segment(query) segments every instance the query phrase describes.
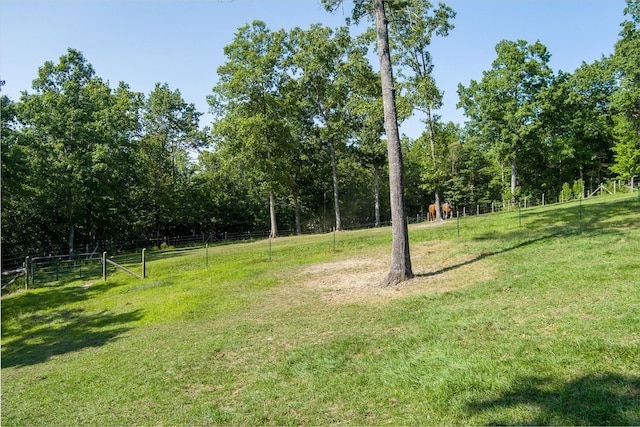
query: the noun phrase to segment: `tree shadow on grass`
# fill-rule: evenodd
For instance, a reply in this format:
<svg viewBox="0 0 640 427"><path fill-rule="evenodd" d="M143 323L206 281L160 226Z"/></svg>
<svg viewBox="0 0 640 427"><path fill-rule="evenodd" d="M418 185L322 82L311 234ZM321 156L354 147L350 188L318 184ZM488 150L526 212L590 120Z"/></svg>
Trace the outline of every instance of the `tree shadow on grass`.
<svg viewBox="0 0 640 427"><path fill-rule="evenodd" d="M8 317L14 317L24 312L31 313L44 310L52 310L57 307L86 300L94 296L108 291L122 284L114 279L107 282L97 283L91 286L82 286L64 285L41 287L24 292L20 292L2 297L2 317L3 321Z"/></svg>
<svg viewBox="0 0 640 427"><path fill-rule="evenodd" d="M569 228L561 226L542 229L547 233L534 238L536 233L525 229L519 229L502 232L493 232L475 237L474 241L495 241L507 243L518 242L503 248L491 250L484 250L478 255L468 260L452 265L448 266L436 271L415 274L416 277L430 277L439 275L477 262L489 257L500 255L536 244L543 244L547 241L558 238L573 237L583 235L601 235L619 236L623 234L620 231L613 228Z"/></svg>
<svg viewBox="0 0 640 427"><path fill-rule="evenodd" d="M117 339L132 328L124 326L142 318L141 310L117 314L110 313L106 311L87 315L83 309L65 309L46 314L42 314L30 319L31 327L12 334L8 337L3 333L2 356L2 368L31 365L44 362L55 356L72 352L91 347L98 347Z"/></svg>
<svg viewBox="0 0 640 427"><path fill-rule="evenodd" d="M416 277L430 277L442 274L455 269L469 265L489 257L499 255L547 240L555 237L561 233L553 233L551 234L526 240L512 246L498 250L488 251L484 251L480 254L466 261L445 267L437 271L415 274Z"/></svg>
<svg viewBox="0 0 640 427"><path fill-rule="evenodd" d="M599 203L582 203L578 201L572 201L565 204L555 205L551 208L541 210L535 209L521 212L522 221L530 229L553 226L571 229L583 229L592 230L634 227L638 225L638 214L640 210L640 199L634 198L627 198L619 200L609 200Z"/></svg>
<svg viewBox="0 0 640 427"><path fill-rule="evenodd" d="M476 241L491 240L508 241L514 239L531 238L542 233L560 237L584 234L600 235L604 234L617 235L622 235L622 229L634 229L640 225L640 199L634 198L610 201L603 203L580 205L578 201L574 201L563 204L550 205L546 207L536 207L524 210L520 213L516 212L501 214L500 215L511 215L512 222L505 221L502 229L495 227L490 231L472 238ZM517 221L520 215L521 221Z"/></svg>
<svg viewBox="0 0 640 427"><path fill-rule="evenodd" d="M86 287L70 286L42 289L11 295L2 299L2 368L14 366L25 366L44 362L52 357L90 347L97 347L114 340L132 328L124 326L142 318L141 310L116 314L105 311L89 313L83 308L70 307L120 285L116 280Z"/></svg>
<svg viewBox="0 0 640 427"><path fill-rule="evenodd" d="M559 384L550 378L533 376L529 376L518 379L507 393L497 398L473 402L467 408L475 413L489 412L494 413L498 410L515 408L521 405L535 407L538 411L531 418L515 419L493 419L487 424L494 425L635 425L640 424L640 377L623 375L615 373L608 373L599 375L590 375L578 378L563 384Z"/></svg>

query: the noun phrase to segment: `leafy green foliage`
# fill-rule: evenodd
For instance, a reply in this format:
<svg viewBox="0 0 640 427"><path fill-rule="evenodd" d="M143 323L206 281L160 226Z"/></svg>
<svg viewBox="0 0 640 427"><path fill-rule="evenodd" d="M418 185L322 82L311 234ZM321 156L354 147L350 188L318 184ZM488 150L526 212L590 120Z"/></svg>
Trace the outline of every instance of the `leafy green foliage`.
<svg viewBox="0 0 640 427"><path fill-rule="evenodd" d="M188 161L189 150L197 149L204 144L204 135L198 128L200 113L196 111L194 104L188 104L183 100L179 90L172 91L167 84L157 83L145 101L141 117L142 133L140 144L145 192L150 205L146 207L147 221L156 236L189 232L183 228L189 221L187 216L193 207L189 201L188 192L190 176L194 170Z"/></svg>
<svg viewBox="0 0 640 427"><path fill-rule="evenodd" d="M566 182L574 198L615 177L628 182L640 175L640 136L638 114L638 1L628 0L615 53L569 72L552 72L548 65L550 52L538 42L504 40L497 45L496 58L481 79L460 87L461 102L470 120L463 128L441 122L436 112L443 99L431 73L439 60L430 56L429 47L433 38L453 31L454 10L443 4L414 0L386 2L358 0L353 3L352 19L375 20L374 4L385 7L394 61L395 84L386 86L386 97L394 96L397 114L388 127L417 111L425 117L425 134L416 140L402 139L402 164L388 156L389 132L385 132L381 77L373 68L368 57L377 31L368 27L363 34L353 34L353 28L327 28L317 25L302 29L272 31L259 21L241 27L225 50L228 60L218 71L218 82L208 98L215 121L211 128L200 126L201 113L183 99L179 90L160 82L146 95L133 91L123 81L113 88L100 78L81 52L70 48L58 61L48 61L39 69L32 89L15 101L2 96L2 261L13 258L16 267L25 256L154 237L281 229L294 232L325 231L342 222L347 227L388 222L392 213L391 196L399 193L388 181L402 176L405 218L422 214L438 196L467 211L507 199L558 200ZM328 9L335 9L342 1L324 0Z"/></svg>
<svg viewBox="0 0 640 427"><path fill-rule="evenodd" d="M285 179L287 154L293 141L290 135L291 131L285 120L287 103L283 102L285 95L284 88L290 79L286 71L284 62L286 53L284 43L285 31L271 32L262 21L254 21L251 26L247 25L239 29L232 43L225 48L229 61L218 69L219 81L208 100L218 118L213 129L218 144L224 146L237 158L246 160L244 164L251 167L255 176L264 186L270 201L271 234L275 238L278 234L275 207L275 195L279 190Z"/></svg>
<svg viewBox="0 0 640 427"><path fill-rule="evenodd" d="M529 176L539 175L539 185L549 188L560 187L562 180L570 182L577 177L593 179L599 179L601 172L612 160L610 149L612 142L611 98L616 86L610 67L610 61L604 58L591 64L583 63L573 74L559 73L545 92L541 93L541 118L543 133L545 139L536 156L524 164L526 168L533 171ZM554 173L542 174L535 172L541 163L547 164Z"/></svg>
<svg viewBox="0 0 640 427"><path fill-rule="evenodd" d="M342 230L342 218L340 213L339 182L337 167L341 153L345 152L347 140L358 127L357 116L351 112L348 106L352 94L359 91L354 88L364 80L361 74L365 73L368 79L374 76L363 53L367 50L351 38L347 27L342 27L335 30L313 24L309 30L294 29L291 33L291 47L292 53L291 62L292 72L297 78L302 97L302 102L308 106L308 111L311 115L310 119L316 124L314 132L317 136L320 144L329 150L333 182L333 195L335 218L335 225L338 230Z"/></svg>
<svg viewBox="0 0 640 427"><path fill-rule="evenodd" d="M25 181L32 191L28 196L31 200L33 210L26 212L25 222L42 222L38 240L45 244L59 245L61 236L67 235L67 248L74 251L76 231L83 240L111 238L113 232L121 227L119 219L129 218L130 207L127 190L130 186L129 169L136 160L133 140L138 124L136 112L140 98L123 84L113 91L95 74L80 52L70 49L57 64L46 61L33 85L36 92L31 94L25 92L18 106L18 113L23 126L24 144L29 163L30 172Z"/></svg>
<svg viewBox="0 0 640 427"><path fill-rule="evenodd" d="M436 139L441 137L436 135L439 131L434 111L442 106L442 93L437 87L433 74L434 65L429 49L433 35L446 36L453 27L452 21L455 16L454 10L442 3L435 9L429 1L416 0L404 2L402 8L389 7L389 19L394 61L400 66L401 86L406 90L409 103L412 107L425 115L426 131L422 138L427 139L430 153L430 163L423 172L424 180L434 193L437 210L437 217L440 218L440 206L445 179L442 172L446 169L446 162L443 158L443 151ZM403 67L408 72L408 76L403 76Z"/></svg>
<svg viewBox="0 0 640 427"><path fill-rule="evenodd" d="M562 201L569 201L572 197L572 190L571 186L567 183L563 183L561 197Z"/></svg>
<svg viewBox="0 0 640 427"><path fill-rule="evenodd" d="M1 212L2 236L2 247L5 254L26 251L34 242L33 227L29 227L24 218L32 208L28 195L30 190L28 185L29 173L26 142L23 133L18 130L18 122L16 104L7 97L3 95L0 99L1 136L0 141L1 145L2 187L2 208Z"/></svg>
<svg viewBox="0 0 640 427"><path fill-rule="evenodd" d="M627 0L627 7L624 12L630 18L622 24L621 38L616 45L613 60L613 65L616 74L620 81L620 88L614 95L612 108L616 113L614 120L615 124L614 133L616 143L613 149L615 153L615 164L610 168L621 178L626 179L640 175L640 68L637 63L640 59L640 2L636 0Z"/></svg>
<svg viewBox="0 0 640 427"><path fill-rule="evenodd" d="M540 111L539 96L549 85L552 72L548 65L550 54L541 42L530 44L523 40L513 41L503 40L496 45L497 58L493 61L491 70L485 71L480 82L472 80L467 88L460 83L458 91L460 98L459 106L463 107L471 120L470 125L475 132L491 144L490 148L500 163L509 164L511 171L511 200L515 201L515 192L518 185L518 164L523 160L521 152L541 144L537 131L540 125Z"/></svg>
<svg viewBox="0 0 640 427"><path fill-rule="evenodd" d="M583 198L585 194L585 189L584 182L581 180L575 180L573 184L572 191L573 194L576 199Z"/></svg>

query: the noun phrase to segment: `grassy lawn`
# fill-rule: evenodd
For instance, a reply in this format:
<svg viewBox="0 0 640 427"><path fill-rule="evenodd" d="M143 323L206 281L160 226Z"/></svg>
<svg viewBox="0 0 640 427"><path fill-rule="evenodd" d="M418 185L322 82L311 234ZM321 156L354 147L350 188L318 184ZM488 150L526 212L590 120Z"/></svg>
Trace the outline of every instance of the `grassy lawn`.
<svg viewBox="0 0 640 427"><path fill-rule="evenodd" d="M118 272L105 281L74 283L20 292L2 298L2 425L204 425L397 424L446 425L514 424L559 425L640 425L640 204L637 194L618 195L571 203L409 227L415 279L390 289L376 286L388 269L391 237L389 228L337 233L335 253L332 234L282 238L266 241L211 247L207 269L204 249L149 256L145 281Z"/></svg>

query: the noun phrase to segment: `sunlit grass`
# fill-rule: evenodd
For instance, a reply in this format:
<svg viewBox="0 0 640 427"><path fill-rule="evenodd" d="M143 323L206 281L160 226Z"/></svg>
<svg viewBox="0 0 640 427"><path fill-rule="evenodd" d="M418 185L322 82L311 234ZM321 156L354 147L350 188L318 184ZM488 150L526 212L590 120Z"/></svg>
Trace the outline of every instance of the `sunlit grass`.
<svg viewBox="0 0 640 427"><path fill-rule="evenodd" d="M617 425L640 424L640 206L637 197L618 195L575 203L457 220L435 225L418 225L410 227L415 278L392 291L375 287L378 272L388 269L390 236L389 228L342 232L332 235L290 237L150 256L145 281L118 272L105 281L18 292L2 299L2 392L3 425L214 425L386 424L471 425L490 424Z"/></svg>

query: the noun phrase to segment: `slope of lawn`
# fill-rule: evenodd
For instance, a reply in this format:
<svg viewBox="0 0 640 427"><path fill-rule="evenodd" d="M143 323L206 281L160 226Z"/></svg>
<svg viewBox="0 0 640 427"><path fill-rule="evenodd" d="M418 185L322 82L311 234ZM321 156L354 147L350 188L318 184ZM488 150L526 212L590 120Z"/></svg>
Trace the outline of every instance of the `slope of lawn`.
<svg viewBox="0 0 640 427"><path fill-rule="evenodd" d="M363 424L479 425L483 424L640 425L640 199L634 194L595 197L584 201L409 227L415 278L391 289L376 286L388 268L391 236L388 228L286 238L208 248L208 267L205 249L149 255L146 280L139 280L119 271L104 282L72 283L15 293L2 298L2 425L244 425Z"/></svg>

